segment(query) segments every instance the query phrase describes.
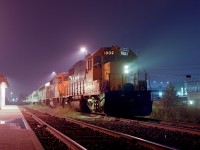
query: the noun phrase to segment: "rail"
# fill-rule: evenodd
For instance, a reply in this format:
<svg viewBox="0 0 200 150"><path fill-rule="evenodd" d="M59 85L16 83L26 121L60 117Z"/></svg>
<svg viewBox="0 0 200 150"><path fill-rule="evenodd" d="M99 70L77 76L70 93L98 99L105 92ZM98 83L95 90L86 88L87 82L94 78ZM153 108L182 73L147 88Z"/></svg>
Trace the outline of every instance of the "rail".
<svg viewBox="0 0 200 150"><path fill-rule="evenodd" d="M76 150L87 150L87 149L77 143L73 140L68 137L57 130L49 125L49 124L46 123L36 116L31 113L26 111L29 115L31 115L33 119L34 119L39 123L42 125L46 126L46 129L50 132L56 137L64 143L69 147L71 148L69 149Z"/></svg>
<svg viewBox="0 0 200 150"><path fill-rule="evenodd" d="M102 133L108 134L112 136L120 138L122 137L128 139L126 140L134 141L139 145L150 149L157 150L175 150L175 148L167 146L153 142L139 138L133 136L118 132L114 131L104 128L90 124L84 122L69 118L65 118L66 120L80 125L84 127L88 127L94 130L104 132Z"/></svg>

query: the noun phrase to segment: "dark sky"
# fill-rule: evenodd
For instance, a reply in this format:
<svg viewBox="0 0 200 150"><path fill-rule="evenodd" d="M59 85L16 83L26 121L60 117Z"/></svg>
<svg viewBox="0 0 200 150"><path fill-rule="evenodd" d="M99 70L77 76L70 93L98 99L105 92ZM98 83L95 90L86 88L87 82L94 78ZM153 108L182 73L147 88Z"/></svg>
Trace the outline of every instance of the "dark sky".
<svg viewBox="0 0 200 150"><path fill-rule="evenodd" d="M8 77L10 84L9 92L12 91L16 97L20 93L30 93L49 80L52 71L60 72L68 69L75 62L83 58L79 51L81 46L86 46L89 52L93 52L101 47L115 45L126 47L136 50L140 58L141 70L146 70L151 74L160 74L158 73L171 74L172 69L176 73L194 73L198 74L200 67L200 9L200 0L0 0L0 71Z"/></svg>

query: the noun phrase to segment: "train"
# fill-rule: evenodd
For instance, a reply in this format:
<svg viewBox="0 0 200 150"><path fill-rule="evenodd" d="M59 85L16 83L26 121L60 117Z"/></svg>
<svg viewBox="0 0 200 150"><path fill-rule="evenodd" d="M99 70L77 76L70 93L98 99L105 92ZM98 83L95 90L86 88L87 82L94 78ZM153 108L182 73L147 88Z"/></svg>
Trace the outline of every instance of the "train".
<svg viewBox="0 0 200 150"><path fill-rule="evenodd" d="M148 115L152 112L152 108L151 91L147 89L147 74L139 73L139 69L137 63L138 55L129 48L125 48L121 47L115 45L110 47L103 47L97 50L90 54L85 55L84 59L78 61L66 71L58 73L48 82L33 92L27 97L27 101L29 102L45 104L51 107L63 106L63 107L67 106L79 111L86 113L101 113L113 116L117 116L121 117L126 116L144 116Z"/></svg>

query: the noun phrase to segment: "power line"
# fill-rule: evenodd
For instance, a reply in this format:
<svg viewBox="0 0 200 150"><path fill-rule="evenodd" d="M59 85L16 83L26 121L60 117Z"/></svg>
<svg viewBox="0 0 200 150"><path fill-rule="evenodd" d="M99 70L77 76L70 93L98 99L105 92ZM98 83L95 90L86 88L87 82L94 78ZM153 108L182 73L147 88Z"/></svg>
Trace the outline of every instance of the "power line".
<svg viewBox="0 0 200 150"><path fill-rule="evenodd" d="M159 77L164 76L162 77L169 76L184 76L188 78L192 78L190 77L195 76L200 75L200 73L184 74L172 74L162 73L164 74L156 73L149 73L149 76L161 76Z"/></svg>
<svg viewBox="0 0 200 150"><path fill-rule="evenodd" d="M161 67L151 68L151 70L200 70L200 67L191 67L193 68L189 67L177 67L173 66L175 67Z"/></svg>

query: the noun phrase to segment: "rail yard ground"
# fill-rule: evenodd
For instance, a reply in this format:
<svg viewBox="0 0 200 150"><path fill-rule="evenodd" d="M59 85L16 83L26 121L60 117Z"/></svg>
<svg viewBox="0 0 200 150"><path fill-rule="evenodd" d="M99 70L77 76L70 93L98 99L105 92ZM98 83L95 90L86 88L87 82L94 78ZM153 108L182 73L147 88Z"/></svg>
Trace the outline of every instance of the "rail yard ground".
<svg viewBox="0 0 200 150"><path fill-rule="evenodd" d="M42 112L50 114L54 116L58 116L62 118L69 117L70 117L84 121L88 122L95 125L102 126L109 129L114 130L128 134L141 138L154 142L158 143L172 147L179 149L200 149L200 138L198 134L194 134L180 131L180 129L176 130L172 130L168 127L164 128L157 126L157 124L149 125L142 125L142 123L135 123L128 125L121 122L119 118L114 118L105 116L92 114L83 114L79 112L77 112L67 107L65 108L60 107L54 108L50 108L45 106L35 105L31 104L33 105L27 105L27 107L38 110Z"/></svg>
<svg viewBox="0 0 200 150"><path fill-rule="evenodd" d="M187 122L200 124L200 109L198 108L182 106L178 107L164 108L160 107L160 102L158 101L153 103L153 110L150 116L146 116L146 118L159 119L159 120L170 121L174 121ZM44 105L40 105L30 104L27 106L33 109L37 109L43 111L41 112L46 112L51 114L54 115L66 115L73 118L83 118L87 116L81 113L73 110L68 107L62 108L64 107L61 107L51 108ZM100 117L101 116L96 116L95 114L96 117ZM92 115L91 113L90 117ZM92 116L94 117L94 115Z"/></svg>
<svg viewBox="0 0 200 150"><path fill-rule="evenodd" d="M78 112L68 107L62 108L64 107L61 107L51 108L47 106L41 105L29 104L31 105L25 105L26 107L37 110L41 111L41 112L49 114L54 116L58 116L62 118L68 117L76 119L82 119L80 120L88 119L93 120L101 118L101 119L106 120L112 120L112 119L108 117L104 117L104 115L89 114L85 113Z"/></svg>

